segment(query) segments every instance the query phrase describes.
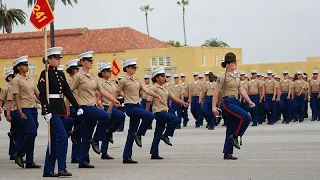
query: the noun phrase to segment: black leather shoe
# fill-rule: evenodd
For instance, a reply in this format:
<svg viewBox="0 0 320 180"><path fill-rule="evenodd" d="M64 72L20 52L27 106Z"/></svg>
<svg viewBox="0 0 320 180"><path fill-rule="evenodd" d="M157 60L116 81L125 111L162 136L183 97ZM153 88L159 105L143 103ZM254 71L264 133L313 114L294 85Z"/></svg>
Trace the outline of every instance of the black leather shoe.
<svg viewBox="0 0 320 180"><path fill-rule="evenodd" d="M169 137L164 135L163 135L159 138L167 144L167 145L172 146L172 142L171 144Z"/></svg>
<svg viewBox="0 0 320 180"><path fill-rule="evenodd" d="M102 153L101 158L101 159L110 160L114 159L114 158L110 156L106 153Z"/></svg>
<svg viewBox="0 0 320 180"><path fill-rule="evenodd" d="M233 156L232 154L224 154L224 160L237 160L238 158Z"/></svg>
<svg viewBox="0 0 320 180"><path fill-rule="evenodd" d="M74 145L77 145L78 143L77 138L74 133L75 132L71 131L69 132L70 138L71 140Z"/></svg>
<svg viewBox="0 0 320 180"><path fill-rule="evenodd" d="M74 158L72 158L71 161L72 164L79 163L78 159Z"/></svg>
<svg viewBox="0 0 320 180"><path fill-rule="evenodd" d="M62 169L64 170L60 170L58 171L58 175L59 177L63 176L68 177L72 176L72 173L67 171L66 169Z"/></svg>
<svg viewBox="0 0 320 180"><path fill-rule="evenodd" d="M183 127L187 127L187 124L183 124Z"/></svg>
<svg viewBox="0 0 320 180"><path fill-rule="evenodd" d="M181 129L181 126L177 126L176 129Z"/></svg>
<svg viewBox="0 0 320 180"><path fill-rule="evenodd" d="M44 172L43 177L59 177L59 175L53 172L49 172L51 173L45 173Z"/></svg>
<svg viewBox="0 0 320 180"><path fill-rule="evenodd" d="M200 126L196 125L195 128L200 128Z"/></svg>
<svg viewBox="0 0 320 180"><path fill-rule="evenodd" d="M31 169L40 168L43 166L39 165L38 165L33 162L31 163L26 163L25 169L26 168L27 169Z"/></svg>
<svg viewBox="0 0 320 180"><path fill-rule="evenodd" d="M232 145L238 149L240 149L240 144L239 146L238 138L233 136L232 134L229 138L231 141L232 144L234 144Z"/></svg>
<svg viewBox="0 0 320 180"><path fill-rule="evenodd" d="M114 144L113 135L113 133L108 131L107 132L106 134L107 142L111 142L109 143Z"/></svg>
<svg viewBox="0 0 320 180"><path fill-rule="evenodd" d="M90 143L92 148L94 151L95 152L98 154L100 154L99 143L100 142L95 141L92 139L90 139L89 142Z"/></svg>
<svg viewBox="0 0 320 180"><path fill-rule="evenodd" d="M254 123L250 126L257 126L257 123Z"/></svg>
<svg viewBox="0 0 320 180"><path fill-rule="evenodd" d="M209 125L208 130L214 130L215 128L215 126L210 127Z"/></svg>
<svg viewBox="0 0 320 180"><path fill-rule="evenodd" d="M10 158L10 160L15 160L17 158L13 155L11 155Z"/></svg>
<svg viewBox="0 0 320 180"><path fill-rule="evenodd" d="M316 119L312 118L311 121L316 121Z"/></svg>
<svg viewBox="0 0 320 180"><path fill-rule="evenodd" d="M95 168L95 166L90 164L90 163L85 162L83 163L79 163L79 168Z"/></svg>
<svg viewBox="0 0 320 180"><path fill-rule="evenodd" d="M206 128L210 127L209 126L209 124L206 124Z"/></svg>
<svg viewBox="0 0 320 180"><path fill-rule="evenodd" d="M297 120L293 120L293 122L297 122Z"/></svg>
<svg viewBox="0 0 320 180"><path fill-rule="evenodd" d="M164 158L158 155L151 155L151 159L154 160L163 160Z"/></svg>
<svg viewBox="0 0 320 180"><path fill-rule="evenodd" d="M125 130L122 130L118 129L117 132L123 132Z"/></svg>
<svg viewBox="0 0 320 180"><path fill-rule="evenodd" d="M123 164L136 164L139 162L132 160L134 159L128 158L124 158L123 160Z"/></svg>
<svg viewBox="0 0 320 180"><path fill-rule="evenodd" d="M19 165L20 167L24 168L24 165L23 158L19 156L16 156L15 163Z"/></svg>
<svg viewBox="0 0 320 180"><path fill-rule="evenodd" d="M134 137L135 143L136 141L137 146L142 147L142 145L141 136L137 134L137 133L136 131L133 135Z"/></svg>

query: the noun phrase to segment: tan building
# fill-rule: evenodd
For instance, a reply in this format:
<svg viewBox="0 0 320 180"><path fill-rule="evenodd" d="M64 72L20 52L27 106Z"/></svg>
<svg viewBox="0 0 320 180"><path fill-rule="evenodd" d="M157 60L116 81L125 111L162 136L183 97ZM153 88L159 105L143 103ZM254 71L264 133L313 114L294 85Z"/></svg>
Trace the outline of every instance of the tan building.
<svg viewBox="0 0 320 180"><path fill-rule="evenodd" d="M55 32L56 38L56 46L60 46L64 47L62 65L69 61L76 58L78 54L90 50L95 51L94 56L94 64L93 73L97 75L97 69L101 64L111 62L114 58L122 70L122 61L126 59L138 58L138 63L139 69L136 77L142 78L145 73L150 74L152 69L162 66L169 72L174 73L186 73L190 79L193 71L202 72L208 70L218 73L225 71L220 66L221 61L227 52L234 52L239 60L238 65L240 71L245 71L249 72L252 68L264 73L268 69L273 70L280 75L283 69L289 70L292 74L297 70L303 70L309 74L314 69L319 69L320 57L312 57L300 62L260 64L242 64L242 50L239 48L224 48L202 47L174 47L130 28L117 28L90 30L85 28L74 29L58 30ZM0 87L5 86L4 76L5 72L9 70L14 59L21 56L29 55L29 73L32 78L38 81L39 74L45 68L42 62L43 50L43 32L29 32L27 33L17 33L0 35L0 65L4 68L0 68Z"/></svg>

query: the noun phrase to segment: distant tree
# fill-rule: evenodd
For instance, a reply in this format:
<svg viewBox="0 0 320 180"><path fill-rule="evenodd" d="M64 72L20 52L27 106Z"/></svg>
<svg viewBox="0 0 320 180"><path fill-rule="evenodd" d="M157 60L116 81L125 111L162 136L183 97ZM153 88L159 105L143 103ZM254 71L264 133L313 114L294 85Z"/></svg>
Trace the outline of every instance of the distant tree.
<svg viewBox="0 0 320 180"><path fill-rule="evenodd" d="M177 3L180 7L181 5L183 9L183 23L184 37L185 44L183 45L187 46L186 38L186 34L185 21L185 6L188 6L189 4L189 0L180 0L182 1L178 1Z"/></svg>
<svg viewBox="0 0 320 180"><path fill-rule="evenodd" d="M0 7L0 29L3 28L3 33L4 35L5 31L8 33L12 33L12 30L14 23L15 25L24 24L22 25L26 24L26 20L27 14L21 9L16 9L12 8L8 9L6 5L3 5L1 2Z"/></svg>
<svg viewBox="0 0 320 180"><path fill-rule="evenodd" d="M149 37L149 33L148 18L148 12L150 12L154 10L154 8L151 8L150 5L143 5L145 6L141 6L139 9L143 12L145 12L146 22L147 32Z"/></svg>
<svg viewBox="0 0 320 180"><path fill-rule="evenodd" d="M180 42L179 41L169 40L167 43L175 47L182 47Z"/></svg>
<svg viewBox="0 0 320 180"><path fill-rule="evenodd" d="M226 43L217 39L218 38L211 38L213 39L206 40L202 46L211 47L228 47L230 46Z"/></svg>

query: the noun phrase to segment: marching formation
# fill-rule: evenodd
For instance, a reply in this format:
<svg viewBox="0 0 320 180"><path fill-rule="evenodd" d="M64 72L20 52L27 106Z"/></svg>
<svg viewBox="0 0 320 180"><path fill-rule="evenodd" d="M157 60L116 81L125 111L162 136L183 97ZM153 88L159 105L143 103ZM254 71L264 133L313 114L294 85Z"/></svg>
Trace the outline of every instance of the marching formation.
<svg viewBox="0 0 320 180"><path fill-rule="evenodd" d="M158 160L165 159L160 155L159 146L161 141L172 147L171 139L174 135L176 129L180 129L189 125L188 109L190 105L192 115L195 120L195 128L203 127L205 119L207 130L214 130L223 118L223 126L226 126L226 135L223 151L225 160L237 160L233 154L233 148L241 149L242 138L249 125L256 126L265 122L269 125L273 125L282 118L282 123L303 122L308 116L309 100L312 113L312 121L320 121L320 81L317 70L312 71L313 77L308 81L307 75L301 71L297 71L294 76L284 70L282 79L269 69L264 75L253 69L249 74L237 71L237 59L234 53L227 53L221 65L225 69L225 73L215 74L207 70L203 75L194 71L193 76L194 81L189 83L185 73L173 74L166 73L164 68L160 67L152 71L152 75L144 75L144 83L134 76L139 67L135 58L123 62L124 77L119 76L117 80L112 80L112 66L109 62L99 67L97 76L90 72L93 65L93 51L85 52L79 55L77 59L69 61L64 67L61 63L63 47L54 47L47 50L47 56L43 60L48 62L48 68L42 71L37 84L28 75L28 56L23 56L13 61L13 70L7 72L5 79L8 85L2 88L0 98L1 112L12 125L8 134L10 139L9 150L10 160L14 160L17 165L23 168L42 168L34 160L34 149L38 126L38 116L37 105L41 104L41 114L48 123L49 131L48 144L43 172L43 177L55 177L72 176L66 166L69 136L72 143L71 163L78 164L78 168L96 168L90 161L89 152L91 147L95 153L100 154L102 160L114 159L108 152L109 143L114 144L113 134L124 130L125 118L129 117L129 128L123 154L123 164L137 164L136 160L132 159L134 142L139 147L143 147L143 137L149 129L155 128L150 153L151 159ZM58 173L54 173L57 161Z"/></svg>

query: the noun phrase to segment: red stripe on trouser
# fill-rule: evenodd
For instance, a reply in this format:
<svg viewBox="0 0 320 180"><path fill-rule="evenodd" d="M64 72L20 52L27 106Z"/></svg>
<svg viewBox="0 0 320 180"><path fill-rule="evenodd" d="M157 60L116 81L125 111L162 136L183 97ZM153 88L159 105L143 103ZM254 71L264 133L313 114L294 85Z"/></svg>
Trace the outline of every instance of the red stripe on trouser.
<svg viewBox="0 0 320 180"><path fill-rule="evenodd" d="M236 132L235 136L238 136L239 132L243 122L243 118L239 115L233 112L229 109L227 108L224 102L224 99L222 102L222 107L223 105L224 109L227 109L225 110L234 116L240 119L240 122Z"/></svg>

